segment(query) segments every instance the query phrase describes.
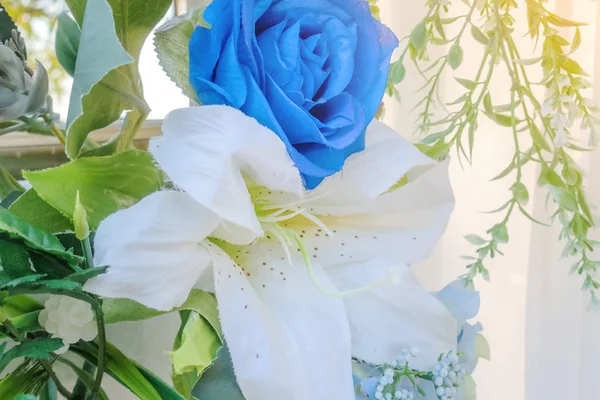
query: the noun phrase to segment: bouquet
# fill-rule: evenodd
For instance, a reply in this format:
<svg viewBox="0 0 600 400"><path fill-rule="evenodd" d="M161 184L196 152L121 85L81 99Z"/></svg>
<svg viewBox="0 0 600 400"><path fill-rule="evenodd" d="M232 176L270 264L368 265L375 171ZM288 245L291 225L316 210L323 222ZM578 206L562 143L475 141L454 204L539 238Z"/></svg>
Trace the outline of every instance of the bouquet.
<svg viewBox="0 0 600 400"><path fill-rule="evenodd" d="M48 75L41 63L32 64L19 31L5 11L1 14L0 77L0 115L2 133L22 131L57 136L71 161L55 168L22 172L31 188L25 191L17 181L8 179L0 210L0 314L2 343L0 399L85 399L121 399L103 386L107 374L141 400L169 399L248 400L408 399L453 400L475 398L472 374L479 357L489 356L481 325L468 323L478 312L480 298L470 282L461 278L435 293L428 292L413 275L411 266L425 259L444 230L454 203L445 160L434 160L378 119L397 37L373 15L375 10L366 0L217 0L170 20L153 34L156 49L164 70L194 105L171 112L162 123L162 134L150 140L147 152L131 145L149 112L138 70L140 46L169 9L171 0L67 0L71 13L60 15L56 51L62 66L74 79L66 127L59 125L48 92ZM152 318L169 313L179 313L180 323L171 354L172 376L163 378L126 355L128 349L113 346L106 325ZM121 129L108 143L96 143L89 134L118 120L124 114Z"/></svg>

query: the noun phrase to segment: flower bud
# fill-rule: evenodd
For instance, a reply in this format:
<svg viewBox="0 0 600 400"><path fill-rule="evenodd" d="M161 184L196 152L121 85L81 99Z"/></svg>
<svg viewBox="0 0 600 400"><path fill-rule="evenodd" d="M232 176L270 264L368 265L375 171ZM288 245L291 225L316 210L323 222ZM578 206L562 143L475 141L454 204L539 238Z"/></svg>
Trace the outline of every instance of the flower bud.
<svg viewBox="0 0 600 400"><path fill-rule="evenodd" d="M23 115L33 113L44 107L48 94L49 80L47 70L37 61L37 72L32 76L26 71L26 67L19 55L11 47L0 44L0 122L13 120Z"/></svg>
<svg viewBox="0 0 600 400"><path fill-rule="evenodd" d="M74 212L73 217L74 224L76 237L80 240L85 240L89 235L89 226L87 220L87 213L80 201L80 196L78 191L76 196L76 200Z"/></svg>

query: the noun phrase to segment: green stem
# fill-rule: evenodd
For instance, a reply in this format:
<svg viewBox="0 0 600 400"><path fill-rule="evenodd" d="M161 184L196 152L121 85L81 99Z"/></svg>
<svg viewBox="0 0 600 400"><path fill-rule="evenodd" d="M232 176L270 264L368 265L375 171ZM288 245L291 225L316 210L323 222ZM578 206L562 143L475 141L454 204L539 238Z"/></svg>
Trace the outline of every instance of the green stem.
<svg viewBox="0 0 600 400"><path fill-rule="evenodd" d="M98 355L98 360L96 376L90 395L89 400L95 400L98 395L100 391L104 373L106 358L106 336L103 313L101 307L94 309L96 317L98 328L98 344L99 348Z"/></svg>
<svg viewBox="0 0 600 400"><path fill-rule="evenodd" d="M78 379L73 390L73 400L81 400L85 399L87 392L87 387L84 382L80 379ZM94 370L94 365L86 360L83 366L83 371L91 375ZM63 361L61 358L59 361Z"/></svg>
<svg viewBox="0 0 600 400"><path fill-rule="evenodd" d="M87 239L81 240L81 244L83 253L85 260L87 269L90 269L94 267L93 261L93 257L90 240L88 235Z"/></svg>

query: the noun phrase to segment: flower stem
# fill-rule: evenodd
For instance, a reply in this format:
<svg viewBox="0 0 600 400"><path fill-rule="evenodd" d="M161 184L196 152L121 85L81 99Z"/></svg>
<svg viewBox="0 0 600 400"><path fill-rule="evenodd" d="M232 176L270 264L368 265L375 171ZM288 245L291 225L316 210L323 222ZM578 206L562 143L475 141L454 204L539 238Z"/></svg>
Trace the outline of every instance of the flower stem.
<svg viewBox="0 0 600 400"><path fill-rule="evenodd" d="M54 123L49 117L48 115L44 115L43 117L44 121L50 125L50 128L52 132L63 145L65 145L66 141L65 137L63 133L60 129L58 129Z"/></svg>
<svg viewBox="0 0 600 400"><path fill-rule="evenodd" d="M90 269L94 267L93 261L93 257L90 240L88 235L87 239L81 240L81 244L83 253L85 260L87 269Z"/></svg>
<svg viewBox="0 0 600 400"><path fill-rule="evenodd" d="M51 363L45 360L39 360L40 363L44 368L56 386L57 389L60 394L67 399L71 399L73 396L71 392L67 388L63 386L53 370Z"/></svg>
<svg viewBox="0 0 600 400"><path fill-rule="evenodd" d="M106 335L104 323L104 319L102 309L100 304L99 307L94 307L94 310L98 327L98 344L99 348L98 353L98 361L97 366L96 377L91 392L90 396L88 400L95 400L98 395L100 391L101 386L104 373L105 364L106 358Z"/></svg>

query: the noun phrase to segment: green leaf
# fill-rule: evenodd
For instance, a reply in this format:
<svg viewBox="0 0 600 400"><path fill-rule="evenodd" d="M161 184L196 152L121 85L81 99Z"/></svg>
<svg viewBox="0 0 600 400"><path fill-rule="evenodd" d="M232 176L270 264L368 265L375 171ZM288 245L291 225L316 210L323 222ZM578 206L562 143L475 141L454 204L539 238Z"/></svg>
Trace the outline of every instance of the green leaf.
<svg viewBox="0 0 600 400"><path fill-rule="evenodd" d="M4 371L4 370L12 360L22 357L26 357L32 359L49 359L52 352L53 352L63 347L63 343L61 339L52 339L43 338L39 339L35 339L27 341L16 346L5 352L0 359L0 372Z"/></svg>
<svg viewBox="0 0 600 400"><path fill-rule="evenodd" d="M55 256L68 262L77 264L81 262L81 258L74 255L70 252L66 251L58 239L54 236L32 225L23 219L0 207L0 232L5 232L12 236L23 240L28 247L46 252Z"/></svg>
<svg viewBox="0 0 600 400"><path fill-rule="evenodd" d="M27 360L20 365L12 372L0 380L0 399L12 399L16 396L23 393L37 393L41 390L48 380L49 376L41 364L35 360Z"/></svg>
<svg viewBox="0 0 600 400"><path fill-rule="evenodd" d="M487 340L482 334L478 333L475 338L475 343L476 353L479 358L481 358L485 359L489 361L491 360L491 353L489 344Z"/></svg>
<svg viewBox="0 0 600 400"><path fill-rule="evenodd" d="M73 79L73 84L67 121L67 140L66 149L67 153L72 159L77 158L89 133L106 126L119 118L123 110L132 108L131 102L123 99L118 93L124 92L126 96L135 96L131 81L122 71L115 70L119 67L135 61L123 47L116 34L111 7L106 0L90 0L86 2L71 0L67 1L73 13L77 17L73 4L87 3L85 9L85 16L80 23L82 27L80 43Z"/></svg>
<svg viewBox="0 0 600 400"><path fill-rule="evenodd" d="M484 34L481 30L474 25L472 25L471 28L471 33L474 39L480 43L486 46L489 44L489 40L488 36Z"/></svg>
<svg viewBox="0 0 600 400"><path fill-rule="evenodd" d="M81 30L75 21L66 13L61 13L57 19L58 28L57 29L55 42L56 56L61 65L70 76L74 76L81 35Z"/></svg>
<svg viewBox="0 0 600 400"><path fill-rule="evenodd" d="M103 266L101 267L97 267L77 272L65 277L65 279L82 284L86 283L90 279L99 275L106 273L108 266Z"/></svg>
<svg viewBox="0 0 600 400"><path fill-rule="evenodd" d="M128 358L114 346L107 342L106 353L106 372L121 383L142 400L186 400L154 375ZM92 342L81 342L70 349L75 352L93 364L97 365L98 346Z"/></svg>
<svg viewBox="0 0 600 400"><path fill-rule="evenodd" d="M124 299L106 299L103 303L103 309L105 316L105 322L108 324L120 322L130 322L139 321L166 314L166 312L150 309L132 300ZM222 338L222 331L219 318L216 299L213 294L208 293L198 289L194 289L184 304L174 311L182 311L184 310L193 311L203 316L211 325L218 335Z"/></svg>
<svg viewBox="0 0 600 400"><path fill-rule="evenodd" d="M38 319L41 309L36 311L30 312L11 319L11 321L15 327L20 331L24 333L35 332L45 332L45 329L39 325Z"/></svg>
<svg viewBox="0 0 600 400"><path fill-rule="evenodd" d="M4 7L0 7L0 41L3 43L11 37L11 33L13 29L18 29L10 16Z"/></svg>
<svg viewBox="0 0 600 400"><path fill-rule="evenodd" d="M427 25L425 21L422 21L414 27L410 35L410 42L415 49L420 51L425 49L429 38L428 33Z"/></svg>
<svg viewBox="0 0 600 400"><path fill-rule="evenodd" d="M532 123L529 123L529 132L532 139L535 145L541 149L548 151L552 151L551 150L550 146L546 140L542 135L536 125Z"/></svg>
<svg viewBox="0 0 600 400"><path fill-rule="evenodd" d="M581 44L581 33L579 27L577 27L572 42L571 46L570 53L573 53L578 50Z"/></svg>
<svg viewBox="0 0 600 400"><path fill-rule="evenodd" d="M391 64L390 71L390 79L392 83L392 84L396 85L400 83L404 80L406 74L406 70L401 59Z"/></svg>
<svg viewBox="0 0 600 400"><path fill-rule="evenodd" d="M16 296L10 296L5 299L2 306L4 310L10 318L15 318L25 314L43 309L45 307L40 303L31 297L24 295L18 295Z"/></svg>
<svg viewBox="0 0 600 400"><path fill-rule="evenodd" d="M118 210L130 207L146 196L158 190L161 184L161 175L155 166L152 156L144 151L131 150L106 157L92 157L78 159L70 163L55 168L39 171L24 172L24 175L42 199L46 201L66 216L73 215L77 191L79 191L82 203L86 209L91 229L95 229L104 218Z"/></svg>
<svg viewBox="0 0 600 400"><path fill-rule="evenodd" d="M199 399L245 400L236 381L230 354L228 348L224 345L218 353L217 359L205 372L194 389L192 394Z"/></svg>
<svg viewBox="0 0 600 400"><path fill-rule="evenodd" d="M469 234L471 235L466 235L464 238L470 243L477 246L483 245L487 243L487 241L481 237L477 235L473 234Z"/></svg>
<svg viewBox="0 0 600 400"><path fill-rule="evenodd" d="M0 239L0 265L2 268L2 272L6 273L7 276L13 279L26 275L31 274L29 255L25 247L13 242ZM1 281L0 277L0 283L6 283Z"/></svg>
<svg viewBox="0 0 600 400"><path fill-rule="evenodd" d="M574 60L570 58L565 56L560 58L558 63L561 68L570 73L576 75L589 76L589 74L583 69L579 63Z"/></svg>
<svg viewBox="0 0 600 400"><path fill-rule="evenodd" d="M11 280L7 282L0 285L0 289L13 288L19 286L29 284L38 281L47 276L44 274L31 274L33 275L29 275Z"/></svg>
<svg viewBox="0 0 600 400"><path fill-rule="evenodd" d="M16 191L19 192L25 192L25 190L13 176L9 173L7 169L0 165L0 200L4 199L10 194Z"/></svg>
<svg viewBox="0 0 600 400"><path fill-rule="evenodd" d="M221 346L221 341L210 323L200 315L194 312L188 312L186 320L182 327L179 344L170 355L175 375L179 375L187 372L196 371L202 372L211 365L216 356L217 352Z"/></svg>
<svg viewBox="0 0 600 400"><path fill-rule="evenodd" d="M491 96L489 92L487 92L484 97L483 99L483 103L485 112L490 114L493 113L493 108L492 103Z"/></svg>
<svg viewBox="0 0 600 400"><path fill-rule="evenodd" d="M487 113L486 111L485 115L498 124L498 125L506 127L512 127L513 125L513 120L512 116L496 113ZM517 119L514 120L514 125L518 124L520 121Z"/></svg>
<svg viewBox="0 0 600 400"><path fill-rule="evenodd" d="M477 83L473 81L466 79L460 78L456 78L455 76L456 81L464 87L470 90L474 90L477 86Z"/></svg>
<svg viewBox="0 0 600 400"><path fill-rule="evenodd" d="M452 69L456 70L462 64L463 60L463 51L458 41L451 46L451 47L448 54L448 63L451 67Z"/></svg>
<svg viewBox="0 0 600 400"><path fill-rule="evenodd" d="M463 400L476 400L477 396L476 395L476 385L474 380L472 376L471 375L467 375L461 385L461 395L463 396Z"/></svg>
<svg viewBox="0 0 600 400"><path fill-rule="evenodd" d="M20 394L13 398L13 400L38 400L36 396L29 394Z"/></svg>
<svg viewBox="0 0 600 400"><path fill-rule="evenodd" d="M203 14L204 10L210 2L210 0L204 0L199 4L195 4L195 7L182 16L175 17L156 30L154 37L154 46L161 66L169 77L183 92L186 96L195 101L198 101L196 94L189 81L189 42L193 32L197 26L209 27L203 18Z"/></svg>
<svg viewBox="0 0 600 400"><path fill-rule="evenodd" d="M566 210L574 212L579 210L577 199L574 194L568 190L564 188L560 187L550 187L550 191L553 198L560 207Z"/></svg>
<svg viewBox="0 0 600 400"><path fill-rule="evenodd" d="M509 239L508 231L506 226L504 223L500 223L495 225L489 230L487 231L493 236L494 240L500 243L508 243Z"/></svg>
<svg viewBox="0 0 600 400"><path fill-rule="evenodd" d="M562 27L572 27L586 25L585 23L581 23L565 19L555 14L548 12L546 18L548 21L557 26Z"/></svg>
<svg viewBox="0 0 600 400"><path fill-rule="evenodd" d="M519 182L515 182L510 188L513 193L514 196L518 203L523 206L526 206L529 200L529 193L527 188L523 183Z"/></svg>
<svg viewBox="0 0 600 400"><path fill-rule="evenodd" d="M57 289L73 291L78 290L82 287L80 283L67 280L53 279L48 280L38 280L32 283L30 286L40 287L52 289Z"/></svg>
<svg viewBox="0 0 600 400"><path fill-rule="evenodd" d="M69 218L65 216L42 199L39 196L35 190L31 189L22 195L9 207L9 211L15 215L26 220L31 224L39 227L50 233L73 231L73 225Z"/></svg>

